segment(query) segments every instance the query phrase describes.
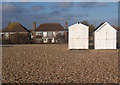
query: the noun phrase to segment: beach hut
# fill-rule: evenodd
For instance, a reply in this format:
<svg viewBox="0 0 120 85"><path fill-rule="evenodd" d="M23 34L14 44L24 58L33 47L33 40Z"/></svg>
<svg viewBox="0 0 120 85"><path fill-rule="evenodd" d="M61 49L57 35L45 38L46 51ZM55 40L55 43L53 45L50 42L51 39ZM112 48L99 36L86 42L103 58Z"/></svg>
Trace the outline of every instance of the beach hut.
<svg viewBox="0 0 120 85"><path fill-rule="evenodd" d="M116 47L117 43L116 44L117 40L117 30L109 24L106 22L104 22L101 24L95 29L94 34L94 48L97 49L116 49L117 45Z"/></svg>
<svg viewBox="0 0 120 85"><path fill-rule="evenodd" d="M88 49L89 48L88 44L89 42L88 37L89 39L89 27L85 25L78 22L78 23L75 24L68 27L69 33L69 42L68 40L69 45L69 49Z"/></svg>

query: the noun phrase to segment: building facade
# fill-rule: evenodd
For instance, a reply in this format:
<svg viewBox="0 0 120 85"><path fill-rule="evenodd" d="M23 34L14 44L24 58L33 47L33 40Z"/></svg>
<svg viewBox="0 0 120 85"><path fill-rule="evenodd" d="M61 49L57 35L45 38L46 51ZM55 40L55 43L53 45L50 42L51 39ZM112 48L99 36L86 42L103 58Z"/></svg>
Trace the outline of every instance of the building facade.
<svg viewBox="0 0 120 85"><path fill-rule="evenodd" d="M12 23L12 24L9 22L7 27L1 30L3 31L0 31L0 36L2 40L6 40L10 38L14 35L17 34L21 34L24 35L29 37L27 38L31 38L29 36L30 31L27 29L22 25L17 22Z"/></svg>
<svg viewBox="0 0 120 85"><path fill-rule="evenodd" d="M45 23L39 24L41 25L36 28L36 24L34 21L33 26L34 29L32 35L33 33L33 39L34 39L36 43L58 43L62 40L59 40L59 37L63 38L61 37L64 36L64 31L65 31L64 27L61 27L63 26L58 23Z"/></svg>
<svg viewBox="0 0 120 85"><path fill-rule="evenodd" d="M106 22L105 22L101 24L95 29L94 34L94 48L97 49L116 49L117 47L117 30L109 24Z"/></svg>
<svg viewBox="0 0 120 85"><path fill-rule="evenodd" d="M78 22L78 23L75 24L68 27L69 32L68 30L69 34L69 43L68 41L69 45L69 49L89 49L89 43L88 45L89 41L89 27L85 25Z"/></svg>

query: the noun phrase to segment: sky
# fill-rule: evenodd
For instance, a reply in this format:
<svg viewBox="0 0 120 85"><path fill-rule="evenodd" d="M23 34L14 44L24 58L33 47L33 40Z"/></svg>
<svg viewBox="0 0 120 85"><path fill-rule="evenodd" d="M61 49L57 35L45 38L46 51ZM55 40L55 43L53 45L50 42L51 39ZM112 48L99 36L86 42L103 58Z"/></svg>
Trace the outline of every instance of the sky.
<svg viewBox="0 0 120 85"><path fill-rule="evenodd" d="M2 2L119 2L119 0L2 0Z"/></svg>
<svg viewBox="0 0 120 85"><path fill-rule="evenodd" d="M69 26L78 22L84 21L88 21L91 25L92 24L97 27L97 26L103 22L107 22L113 25L117 26L118 24L118 3L116 2L2 2L2 28L4 28L8 26L8 21L11 21L11 23L16 22L18 22L24 26L29 29L33 29L33 22L35 21L37 25L36 27L37 27L42 23L59 23L64 27L65 27L65 23L67 20Z"/></svg>

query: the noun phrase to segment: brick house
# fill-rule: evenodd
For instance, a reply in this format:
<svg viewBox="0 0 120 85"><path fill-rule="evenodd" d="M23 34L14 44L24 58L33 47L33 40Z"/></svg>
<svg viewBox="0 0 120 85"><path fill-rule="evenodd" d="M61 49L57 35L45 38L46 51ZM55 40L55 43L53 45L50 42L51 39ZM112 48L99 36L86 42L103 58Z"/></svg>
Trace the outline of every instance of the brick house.
<svg viewBox="0 0 120 85"><path fill-rule="evenodd" d="M12 25L9 21L8 24L8 26L5 28L1 30L3 31L0 31L1 38L4 39L8 39L8 38L16 33L24 34L24 35L28 36L29 39L29 33L31 32L22 25L17 22L12 23Z"/></svg>
<svg viewBox="0 0 120 85"><path fill-rule="evenodd" d="M65 39L64 33L66 32L64 28L63 26L62 28L62 25L58 23L44 23L40 24L36 29L36 22L34 22L33 25L33 39L38 43L58 43L59 41L56 37L59 35L64 36Z"/></svg>

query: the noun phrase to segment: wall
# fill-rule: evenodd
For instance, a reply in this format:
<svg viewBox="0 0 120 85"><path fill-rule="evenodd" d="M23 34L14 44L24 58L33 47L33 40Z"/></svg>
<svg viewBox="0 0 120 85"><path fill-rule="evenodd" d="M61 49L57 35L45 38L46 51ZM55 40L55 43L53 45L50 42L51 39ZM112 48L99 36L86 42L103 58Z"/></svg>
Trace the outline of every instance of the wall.
<svg viewBox="0 0 120 85"><path fill-rule="evenodd" d="M83 25L77 24L79 25L76 25L69 27L69 49L87 49L90 47L88 45L89 41L88 40L89 36L89 32L87 31L89 31L89 27Z"/></svg>
<svg viewBox="0 0 120 85"><path fill-rule="evenodd" d="M95 46L95 49L116 49L116 31L113 27L108 24L105 25L105 26L100 29L99 29L95 31L95 36L94 34L95 38L94 42Z"/></svg>

